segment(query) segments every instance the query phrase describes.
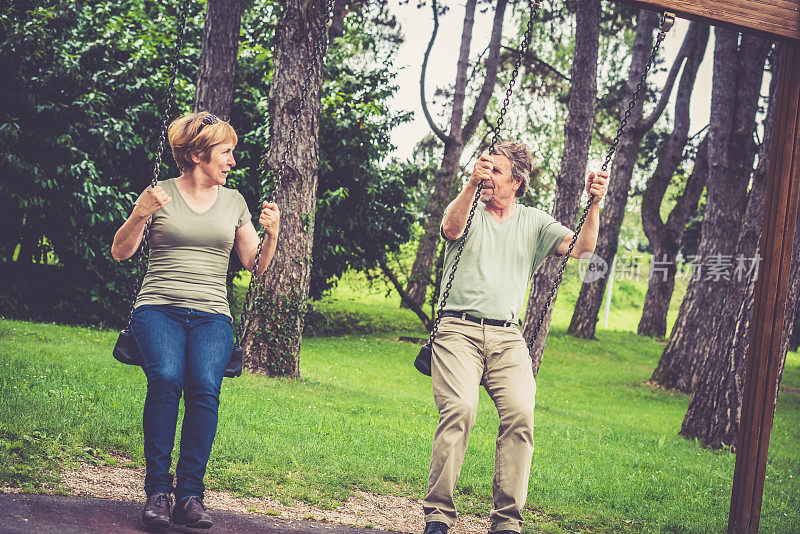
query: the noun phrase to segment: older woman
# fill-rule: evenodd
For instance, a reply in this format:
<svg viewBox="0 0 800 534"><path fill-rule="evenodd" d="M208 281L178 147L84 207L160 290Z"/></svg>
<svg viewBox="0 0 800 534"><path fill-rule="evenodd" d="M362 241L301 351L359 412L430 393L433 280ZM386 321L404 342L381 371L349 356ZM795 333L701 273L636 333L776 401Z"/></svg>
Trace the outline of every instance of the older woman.
<svg viewBox="0 0 800 534"><path fill-rule="evenodd" d="M147 499L142 515L145 524L159 526L180 525L208 529L212 523L203 503L204 489L203 480L217 426L220 389L224 371L232 352L234 339L226 290L226 275L230 252L234 246L243 265L252 272L259 239L245 201L237 190L225 187L228 173L235 164L233 152L238 140L233 127L211 114L202 112L184 115L169 126L169 142L181 174L145 191L140 195L130 216L117 232L112 245L112 256L119 261L130 258L139 247L146 221L151 218L149 266L137 299L132 321L132 332L143 356L147 385L143 419L146 466L145 490ZM276 204L263 202L259 221L265 230L264 244L256 275L262 274L270 263L275 250L279 228L279 212ZM180 397L184 393L185 413L181 433L180 454L176 469L175 508L170 514L173 476L170 472Z"/></svg>

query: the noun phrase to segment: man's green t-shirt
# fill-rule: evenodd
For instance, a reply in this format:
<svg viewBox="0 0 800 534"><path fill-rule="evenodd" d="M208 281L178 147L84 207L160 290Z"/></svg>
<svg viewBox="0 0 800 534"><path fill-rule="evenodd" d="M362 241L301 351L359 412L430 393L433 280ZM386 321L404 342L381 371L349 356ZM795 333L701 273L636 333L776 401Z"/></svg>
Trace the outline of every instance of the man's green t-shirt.
<svg viewBox="0 0 800 534"><path fill-rule="evenodd" d="M159 183L171 198L171 202L154 213L150 231L150 259L142 287L136 299L136 307L144 305L169 305L231 316L227 298L226 275L236 229L250 221L251 216L244 199L237 190L221 187L213 205L201 214L195 211L186 203L173 178Z"/></svg>
<svg viewBox="0 0 800 534"><path fill-rule="evenodd" d="M475 212L444 311L464 312L477 317L518 322L521 313L527 286L533 275L547 256L556 252L558 246L571 231L542 210L517 204L514 214L503 222L497 222L480 201ZM442 284L442 292L450 274L462 236L459 240L447 240L446 245Z"/></svg>

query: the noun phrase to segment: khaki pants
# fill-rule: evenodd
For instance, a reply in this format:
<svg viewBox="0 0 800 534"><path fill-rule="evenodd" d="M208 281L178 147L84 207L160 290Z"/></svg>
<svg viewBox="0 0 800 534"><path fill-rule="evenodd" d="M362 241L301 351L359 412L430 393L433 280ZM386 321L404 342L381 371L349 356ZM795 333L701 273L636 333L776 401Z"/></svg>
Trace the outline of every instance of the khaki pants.
<svg viewBox="0 0 800 534"><path fill-rule="evenodd" d="M524 339L516 327L485 326L458 318L444 317L441 322L433 347L432 368L432 382L434 397L440 415L438 428L434 434L428 491L423 503L426 522L441 521L452 527L456 517L453 493L462 465L469 435L477 415L479 385L483 385L495 404L499 414L500 424L496 445L493 490L494 509L491 514L491 531L506 530L521 531L522 522L521 511L526 501L533 449L533 418L535 386L530 357Z"/></svg>

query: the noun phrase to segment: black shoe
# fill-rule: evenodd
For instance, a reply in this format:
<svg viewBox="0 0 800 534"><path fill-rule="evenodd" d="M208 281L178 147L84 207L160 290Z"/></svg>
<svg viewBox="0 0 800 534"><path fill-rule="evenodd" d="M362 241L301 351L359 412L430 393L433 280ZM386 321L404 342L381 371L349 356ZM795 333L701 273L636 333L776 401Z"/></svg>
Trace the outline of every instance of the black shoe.
<svg viewBox="0 0 800 534"><path fill-rule="evenodd" d="M212 525L212 521L202 500L196 496L190 496L177 503L173 511L172 520L174 525L178 525L192 528L209 529Z"/></svg>
<svg viewBox="0 0 800 534"><path fill-rule="evenodd" d="M499 531L489 531L489 533L487 534L520 534L519 532L511 530L501 530Z"/></svg>
<svg viewBox="0 0 800 534"><path fill-rule="evenodd" d="M147 526L170 527L170 509L172 504L170 495L162 492L149 495L142 513L142 520Z"/></svg>
<svg viewBox="0 0 800 534"><path fill-rule="evenodd" d="M427 523L423 534L447 534L449 528L444 522L436 521L432 521Z"/></svg>

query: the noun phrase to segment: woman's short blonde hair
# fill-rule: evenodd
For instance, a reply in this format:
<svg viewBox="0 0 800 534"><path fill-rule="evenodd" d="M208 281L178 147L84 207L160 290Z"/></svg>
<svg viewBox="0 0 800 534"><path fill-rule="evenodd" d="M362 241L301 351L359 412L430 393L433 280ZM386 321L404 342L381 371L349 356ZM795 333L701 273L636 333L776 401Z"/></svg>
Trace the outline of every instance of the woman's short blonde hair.
<svg viewBox="0 0 800 534"><path fill-rule="evenodd" d="M199 112L184 115L173 121L170 125L168 131L168 136L174 158L180 170L185 171L192 169L196 165L192 158L192 154L209 161L211 150L215 145L226 143L237 144L238 136L230 124L207 112Z"/></svg>
<svg viewBox="0 0 800 534"><path fill-rule="evenodd" d="M513 179L522 181L516 192L516 197L521 197L529 187L531 175L533 160L532 156L527 146L523 143L508 141L503 141L494 146L494 153L506 156L511 161L511 173Z"/></svg>

